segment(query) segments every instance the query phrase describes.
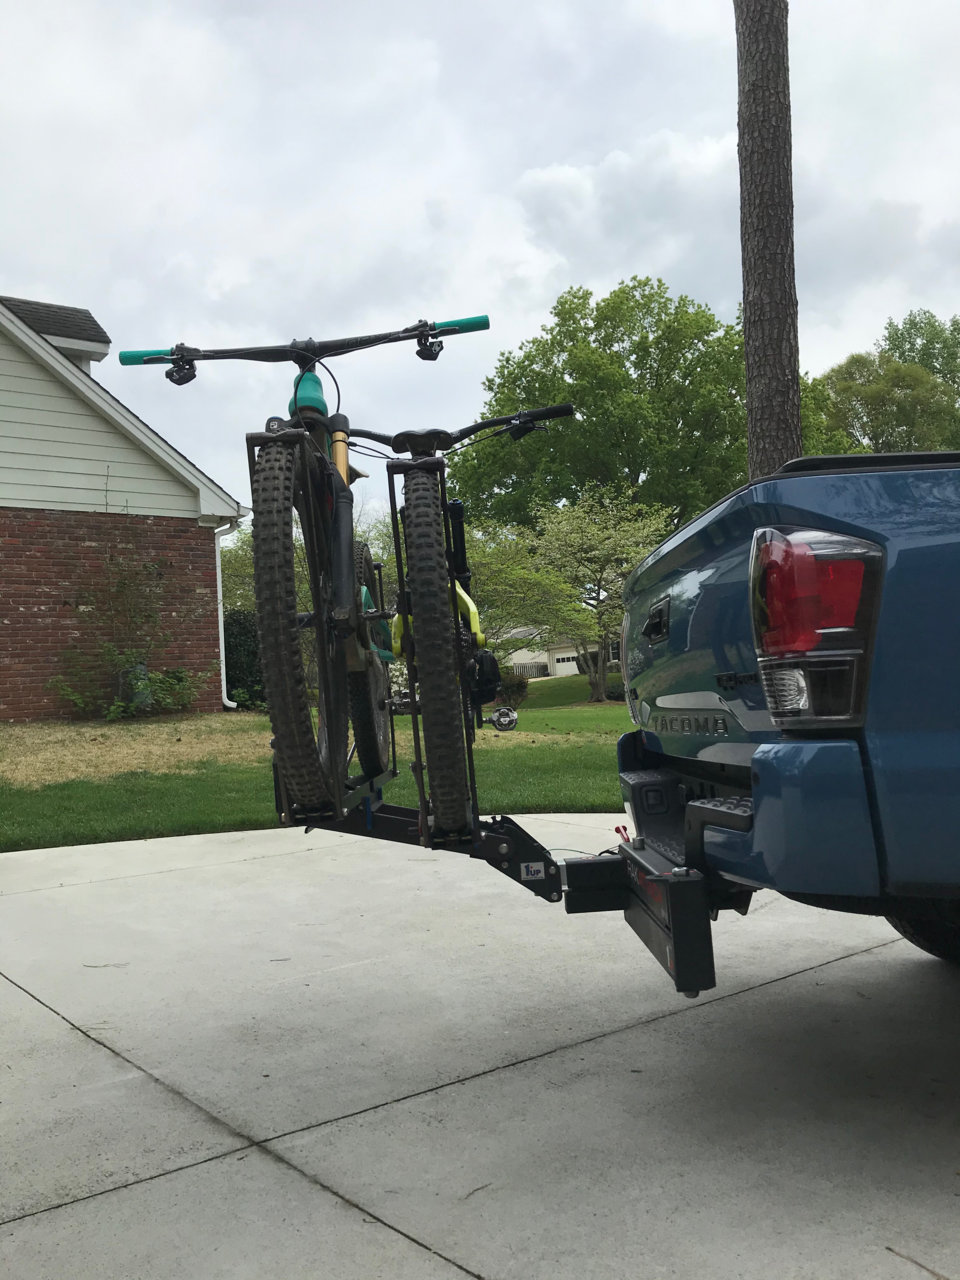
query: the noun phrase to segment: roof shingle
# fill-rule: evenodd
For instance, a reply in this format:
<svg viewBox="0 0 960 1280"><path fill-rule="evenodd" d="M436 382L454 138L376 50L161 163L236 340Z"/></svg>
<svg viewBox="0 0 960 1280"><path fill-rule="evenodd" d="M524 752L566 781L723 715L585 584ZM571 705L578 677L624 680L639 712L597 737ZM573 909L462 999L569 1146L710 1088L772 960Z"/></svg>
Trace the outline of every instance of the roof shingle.
<svg viewBox="0 0 960 1280"><path fill-rule="evenodd" d="M7 296L0 296L0 303L38 334L93 343L110 344L110 338L104 330L87 309L63 306Z"/></svg>

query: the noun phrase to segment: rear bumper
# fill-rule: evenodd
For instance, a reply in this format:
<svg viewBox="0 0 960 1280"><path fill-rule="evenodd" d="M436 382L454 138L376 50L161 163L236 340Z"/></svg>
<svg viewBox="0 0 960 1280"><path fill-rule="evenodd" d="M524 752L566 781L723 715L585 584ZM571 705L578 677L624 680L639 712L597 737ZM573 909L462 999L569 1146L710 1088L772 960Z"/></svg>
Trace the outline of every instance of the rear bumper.
<svg viewBox="0 0 960 1280"><path fill-rule="evenodd" d="M859 746L852 741L768 743L758 747L752 762L753 827L748 833L706 826L703 833L704 856L710 869L748 884L794 893L870 897L880 894L879 863Z"/></svg>
<svg viewBox="0 0 960 1280"><path fill-rule="evenodd" d="M681 806L674 811L681 825L676 834L688 865L701 866L706 873L757 888L769 888L786 893L874 898L881 892L879 860L859 744L851 741L823 741L786 741L759 745L751 761L752 822L737 819L736 826L711 824L708 819L686 824L685 840ZM627 735L629 746L621 739L621 767L660 769L680 766L682 762L644 754L638 735ZM664 851L668 846L658 840L653 821L649 835ZM695 826L697 847L690 848L691 830ZM635 819L643 829L645 814L636 812Z"/></svg>

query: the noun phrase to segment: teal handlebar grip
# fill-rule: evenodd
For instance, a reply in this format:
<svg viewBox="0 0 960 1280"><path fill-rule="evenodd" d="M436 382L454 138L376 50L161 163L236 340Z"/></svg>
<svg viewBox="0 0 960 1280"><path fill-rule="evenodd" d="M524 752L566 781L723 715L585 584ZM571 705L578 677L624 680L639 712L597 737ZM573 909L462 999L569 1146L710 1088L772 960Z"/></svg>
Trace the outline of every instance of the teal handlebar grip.
<svg viewBox="0 0 960 1280"><path fill-rule="evenodd" d="M461 319L439 322L433 326L436 333L466 333L490 329L490 324L488 315L480 315Z"/></svg>
<svg viewBox="0 0 960 1280"><path fill-rule="evenodd" d="M160 357L172 360L172 349L167 349L143 350L128 350L119 352L119 361L121 365L134 365L143 364L146 359Z"/></svg>

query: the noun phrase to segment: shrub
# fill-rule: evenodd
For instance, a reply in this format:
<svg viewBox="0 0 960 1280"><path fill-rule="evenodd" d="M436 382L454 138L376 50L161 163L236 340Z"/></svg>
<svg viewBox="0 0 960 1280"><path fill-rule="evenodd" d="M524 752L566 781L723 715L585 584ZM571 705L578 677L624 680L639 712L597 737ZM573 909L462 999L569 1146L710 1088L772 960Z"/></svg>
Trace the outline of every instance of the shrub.
<svg viewBox="0 0 960 1280"><path fill-rule="evenodd" d="M228 697L243 710L262 710L265 705L261 662L255 612L251 610L234 609L224 612L224 654Z"/></svg>
<svg viewBox="0 0 960 1280"><path fill-rule="evenodd" d="M154 661L160 662L172 639L168 624L175 615L180 628L189 628L195 616L177 588L176 576L169 561L142 561L116 553L108 558L101 572L80 583L73 603L77 619L76 641L60 655L61 672L47 683L83 716L113 720L187 709L216 672L216 667L206 671L189 670L183 667L152 669Z"/></svg>
<svg viewBox="0 0 960 1280"><path fill-rule="evenodd" d="M501 687L496 700L501 704L516 708L520 706L526 698L528 693L528 679L518 673L510 665L503 665L501 669Z"/></svg>

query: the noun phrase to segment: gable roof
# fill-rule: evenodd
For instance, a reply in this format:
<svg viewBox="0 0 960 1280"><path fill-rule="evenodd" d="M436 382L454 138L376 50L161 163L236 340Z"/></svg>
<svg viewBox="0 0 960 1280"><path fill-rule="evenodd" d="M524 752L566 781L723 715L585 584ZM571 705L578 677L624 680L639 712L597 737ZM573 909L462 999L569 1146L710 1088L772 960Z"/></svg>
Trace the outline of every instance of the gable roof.
<svg viewBox="0 0 960 1280"><path fill-rule="evenodd" d="M25 299L0 295L0 304L16 316L38 334L42 336L47 335L109 345L111 339L89 310L46 303Z"/></svg>
<svg viewBox="0 0 960 1280"><path fill-rule="evenodd" d="M198 518L202 524L217 524L249 514L247 509L84 371L79 368L7 303L11 300L0 297L0 330L21 346L52 374L75 392L93 409L138 445L152 458L196 493ZM44 316L52 312L73 314L78 317L77 324L91 324L102 337L96 340L109 342L107 335L88 311L14 299L22 308L36 307ZM77 338L76 341L94 341L90 338Z"/></svg>

